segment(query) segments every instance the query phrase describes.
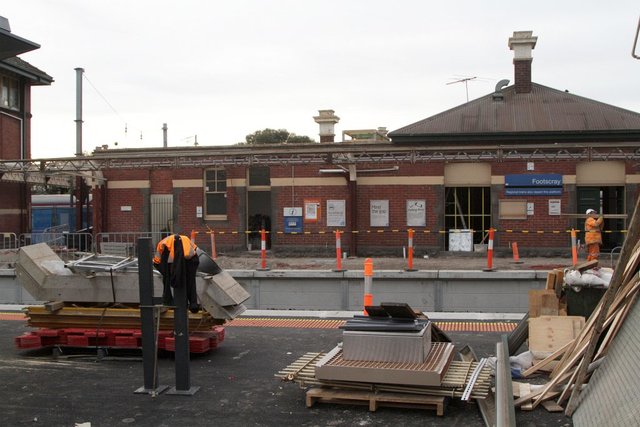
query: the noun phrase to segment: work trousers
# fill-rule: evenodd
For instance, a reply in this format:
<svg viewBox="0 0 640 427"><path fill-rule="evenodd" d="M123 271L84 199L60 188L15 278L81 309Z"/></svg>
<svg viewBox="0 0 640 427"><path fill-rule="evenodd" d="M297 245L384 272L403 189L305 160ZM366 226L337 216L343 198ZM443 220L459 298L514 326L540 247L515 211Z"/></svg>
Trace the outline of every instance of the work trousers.
<svg viewBox="0 0 640 427"><path fill-rule="evenodd" d="M587 245L587 261L597 260L599 259L600 251L600 244L598 243L592 243Z"/></svg>

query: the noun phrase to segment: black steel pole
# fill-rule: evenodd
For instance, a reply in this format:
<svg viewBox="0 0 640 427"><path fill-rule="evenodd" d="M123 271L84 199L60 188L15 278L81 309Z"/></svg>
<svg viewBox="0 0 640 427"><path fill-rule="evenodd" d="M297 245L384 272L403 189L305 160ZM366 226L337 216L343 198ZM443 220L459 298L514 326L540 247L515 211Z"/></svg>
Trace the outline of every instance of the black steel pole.
<svg viewBox="0 0 640 427"><path fill-rule="evenodd" d="M154 290L151 254L152 249L151 242L151 238L148 237L138 238L138 264L139 286L140 307L142 342L143 367L144 379L144 386L136 390L135 393L156 394L162 392L168 386L158 386L158 376L156 360L157 355L154 322L153 294Z"/></svg>
<svg viewBox="0 0 640 427"><path fill-rule="evenodd" d="M188 316L187 307L187 300L186 283L174 288L174 295L175 307L174 312L175 358L176 391L188 391L190 388L190 369L189 346Z"/></svg>

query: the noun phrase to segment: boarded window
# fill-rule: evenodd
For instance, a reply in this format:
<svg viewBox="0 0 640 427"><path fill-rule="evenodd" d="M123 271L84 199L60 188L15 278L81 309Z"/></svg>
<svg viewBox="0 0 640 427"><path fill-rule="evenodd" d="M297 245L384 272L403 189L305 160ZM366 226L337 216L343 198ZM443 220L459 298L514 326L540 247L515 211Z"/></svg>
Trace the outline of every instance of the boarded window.
<svg viewBox="0 0 640 427"><path fill-rule="evenodd" d="M499 218L509 220L518 220L527 219L527 200L499 200Z"/></svg>

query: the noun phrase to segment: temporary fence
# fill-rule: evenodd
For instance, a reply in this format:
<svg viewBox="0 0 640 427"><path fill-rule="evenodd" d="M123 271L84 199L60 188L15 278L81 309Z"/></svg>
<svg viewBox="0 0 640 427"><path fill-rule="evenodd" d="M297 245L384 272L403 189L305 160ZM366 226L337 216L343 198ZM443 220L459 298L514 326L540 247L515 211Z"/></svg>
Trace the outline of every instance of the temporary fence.
<svg viewBox="0 0 640 427"><path fill-rule="evenodd" d="M10 232L1 233L0 249L16 249L22 246L38 243L46 243L59 253L68 254L82 252L91 252L122 256L137 256L137 240L141 237L150 237L154 243L167 236L165 234L150 232L109 232L97 233L94 238L91 233L80 233L68 232L66 227L53 227L40 233L26 233L18 235ZM477 243L472 237L478 233L484 234L485 230L446 230L434 231L427 229L409 229L359 230L324 230L286 233L293 235L335 235L336 255L336 267L334 271L343 271L343 238L345 234L366 235L406 234L408 252L408 264L406 270L411 271L413 267L417 237L433 233L453 235L464 234L468 236L469 243ZM486 234L492 233L494 238L490 240L495 242L495 236L502 236L502 244L508 244L508 248L513 251L514 263L521 263L517 244L513 238L516 233L532 233L528 230L497 229L491 228ZM554 234L559 235L567 235L567 255L571 254L574 264L577 263L579 245L577 241L577 234L582 230L570 229L568 230L541 230L534 232L538 235ZM253 231L210 230L204 231L193 230L191 237L195 239L201 233L210 237L204 245L210 243L212 256L217 259L216 237L226 235L252 235ZM266 270L267 245L268 235L281 235L285 233L280 231L263 230L258 231L260 238L260 269ZM487 253L487 270L492 268L492 260L488 254L495 255L495 245ZM470 244L464 251L478 251L480 245ZM400 240L396 240L394 244L403 249L405 248ZM617 230L621 233L626 233L626 230Z"/></svg>
<svg viewBox="0 0 640 427"><path fill-rule="evenodd" d="M5 250L13 249L17 249L19 245L18 237L15 233L7 232L0 232L2 239L0 242L0 249Z"/></svg>
<svg viewBox="0 0 640 427"><path fill-rule="evenodd" d="M137 242L139 238L151 238L154 243L156 243L164 237L158 233L146 232L105 232L101 233L97 233L96 236L94 248L94 252L111 255L122 256L137 256Z"/></svg>
<svg viewBox="0 0 640 427"><path fill-rule="evenodd" d="M556 230L544 230L524 229L520 230L510 229L501 229L493 228L494 232L498 234L515 235L513 234L534 235L553 235L570 234L572 229ZM458 229L436 230L428 229L414 230L414 236L418 234L429 235L466 234L488 233L489 229L484 230L468 229ZM339 230L344 234L367 235L374 234L399 234L408 233L408 229L401 229L395 228L389 229ZM336 231L332 229L323 229L314 231L294 231L272 230L266 230L266 234L291 236L300 235L332 235ZM260 230L207 230L206 234L214 234L219 236L230 235L247 235L260 236ZM619 230L602 230L601 233L606 234L627 234L627 229ZM575 229L579 233L585 233L585 230ZM598 232L589 230L588 232Z"/></svg>
<svg viewBox="0 0 640 427"><path fill-rule="evenodd" d="M40 243L44 243L51 247L62 259L67 260L72 259L77 253L85 253L93 251L93 237L91 233L83 232L70 232L66 231L66 227L51 227L40 233L24 233L19 235L18 240L19 247Z"/></svg>

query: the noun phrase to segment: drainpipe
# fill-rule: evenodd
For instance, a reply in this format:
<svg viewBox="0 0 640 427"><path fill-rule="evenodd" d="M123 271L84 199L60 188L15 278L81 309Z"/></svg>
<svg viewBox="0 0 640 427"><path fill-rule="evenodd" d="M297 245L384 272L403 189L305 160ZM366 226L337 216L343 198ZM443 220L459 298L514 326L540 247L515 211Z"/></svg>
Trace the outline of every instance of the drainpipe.
<svg viewBox="0 0 640 427"><path fill-rule="evenodd" d="M357 197L357 180L356 165L354 164L349 165L348 185L351 219L351 224L350 243L349 245L350 251L354 256L358 256L358 244L357 237L358 233L352 232L358 230L358 220Z"/></svg>

